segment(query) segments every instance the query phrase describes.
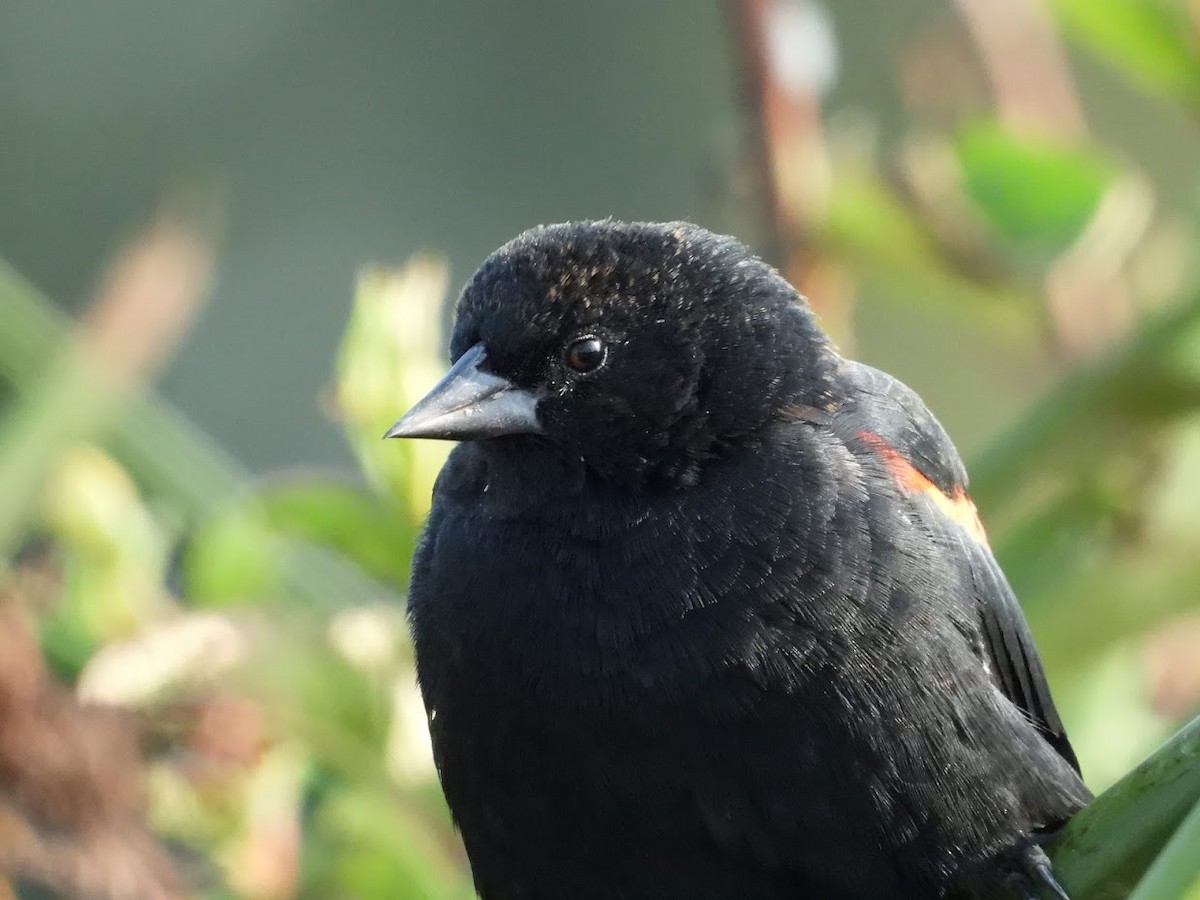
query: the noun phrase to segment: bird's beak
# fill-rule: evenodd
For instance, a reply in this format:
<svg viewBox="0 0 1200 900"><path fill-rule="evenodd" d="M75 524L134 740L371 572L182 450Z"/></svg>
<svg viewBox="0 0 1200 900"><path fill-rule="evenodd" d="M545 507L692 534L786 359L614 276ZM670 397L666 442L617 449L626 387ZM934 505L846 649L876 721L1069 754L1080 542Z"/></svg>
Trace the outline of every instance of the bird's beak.
<svg viewBox="0 0 1200 900"><path fill-rule="evenodd" d="M516 434L538 434L542 432L536 416L536 398L531 392L517 387L506 379L482 370L487 358L485 346L480 342L464 353L439 383L387 431L384 438L425 438L464 441Z"/></svg>

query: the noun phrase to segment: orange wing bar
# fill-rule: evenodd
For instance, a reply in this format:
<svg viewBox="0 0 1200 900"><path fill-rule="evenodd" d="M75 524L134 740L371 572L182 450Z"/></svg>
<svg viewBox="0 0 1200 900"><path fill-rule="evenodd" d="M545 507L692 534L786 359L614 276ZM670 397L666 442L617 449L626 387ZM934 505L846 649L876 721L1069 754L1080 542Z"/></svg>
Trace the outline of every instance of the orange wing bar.
<svg viewBox="0 0 1200 900"><path fill-rule="evenodd" d="M974 504L961 486L957 486L952 494L948 495L921 472L897 450L876 434L863 430L858 435L875 450L898 485L905 493L926 495L946 517L960 526L977 541L987 545L987 536Z"/></svg>

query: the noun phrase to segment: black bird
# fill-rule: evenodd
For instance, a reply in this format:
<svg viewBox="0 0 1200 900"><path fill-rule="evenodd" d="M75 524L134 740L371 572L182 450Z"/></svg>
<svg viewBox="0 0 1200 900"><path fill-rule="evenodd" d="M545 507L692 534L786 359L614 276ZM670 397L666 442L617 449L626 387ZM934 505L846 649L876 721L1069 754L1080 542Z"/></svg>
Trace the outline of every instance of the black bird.
<svg viewBox="0 0 1200 900"><path fill-rule="evenodd" d="M622 224L606 220L531 229L494 253L471 278L458 301L449 372L387 435L460 440L441 473L413 571L409 603L418 672L442 785L484 900L766 900L1033 895L1038 886L1060 892L1038 843L1089 800L1025 621L965 493L967 473L948 437L915 393L888 375L839 356L794 288L741 244L688 224Z"/></svg>

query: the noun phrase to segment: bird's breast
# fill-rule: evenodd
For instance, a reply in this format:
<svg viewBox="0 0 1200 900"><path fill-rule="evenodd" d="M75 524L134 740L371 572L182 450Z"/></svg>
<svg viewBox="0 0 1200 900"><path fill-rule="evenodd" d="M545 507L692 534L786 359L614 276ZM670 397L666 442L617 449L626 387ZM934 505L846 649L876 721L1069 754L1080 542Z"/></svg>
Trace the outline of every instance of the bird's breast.
<svg viewBox="0 0 1200 900"><path fill-rule="evenodd" d="M410 599L419 662L472 669L488 680L504 679L521 691L574 698L576 702L614 704L625 698L679 698L715 679L778 684L802 679L855 622L858 597L831 589L841 583L865 595L865 587L839 577L864 540L856 498L839 490L843 480L812 471L813 464L829 465L830 454L765 452L736 466L715 467L700 484L685 490L622 492L586 488L562 494L513 490L483 465L442 491L428 533L418 553Z"/></svg>

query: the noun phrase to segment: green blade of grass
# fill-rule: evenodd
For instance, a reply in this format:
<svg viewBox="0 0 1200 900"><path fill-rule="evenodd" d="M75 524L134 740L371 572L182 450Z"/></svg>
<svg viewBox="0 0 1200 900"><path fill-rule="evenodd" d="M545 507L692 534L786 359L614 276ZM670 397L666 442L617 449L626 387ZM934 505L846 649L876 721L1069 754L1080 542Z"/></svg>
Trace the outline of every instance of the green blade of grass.
<svg viewBox="0 0 1200 900"><path fill-rule="evenodd" d="M1175 900L1186 896L1200 887L1200 801L1194 807L1130 896L1130 900Z"/></svg>
<svg viewBox="0 0 1200 900"><path fill-rule="evenodd" d="M1055 870L1063 885L1075 900L1101 900L1126 898L1158 854L1189 815L1200 800L1200 717L1185 726L1145 761L1073 818L1052 848ZM1178 848L1167 847L1171 853L1163 865L1171 867L1155 878L1150 887L1165 882L1181 870L1174 861ZM1196 823L1190 823L1182 839L1197 859ZM1180 896L1149 892L1145 897Z"/></svg>

